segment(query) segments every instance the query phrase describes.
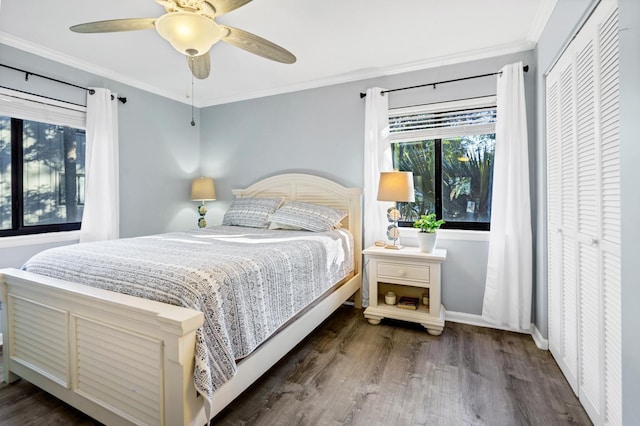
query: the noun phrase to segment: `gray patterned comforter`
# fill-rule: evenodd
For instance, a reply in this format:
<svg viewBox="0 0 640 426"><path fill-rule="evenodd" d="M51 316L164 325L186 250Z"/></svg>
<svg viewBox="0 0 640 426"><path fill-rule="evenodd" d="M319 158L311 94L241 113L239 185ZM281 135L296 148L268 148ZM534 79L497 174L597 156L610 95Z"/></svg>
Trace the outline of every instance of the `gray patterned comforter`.
<svg viewBox="0 0 640 426"><path fill-rule="evenodd" d="M352 236L346 231L340 230L320 233L221 226L196 230L59 247L42 252L30 259L22 268L30 272L198 310L204 312L204 326L197 331L195 381L197 390L210 401L214 391L236 373L236 360L249 354L280 326L337 282L349 274L353 268Z"/></svg>

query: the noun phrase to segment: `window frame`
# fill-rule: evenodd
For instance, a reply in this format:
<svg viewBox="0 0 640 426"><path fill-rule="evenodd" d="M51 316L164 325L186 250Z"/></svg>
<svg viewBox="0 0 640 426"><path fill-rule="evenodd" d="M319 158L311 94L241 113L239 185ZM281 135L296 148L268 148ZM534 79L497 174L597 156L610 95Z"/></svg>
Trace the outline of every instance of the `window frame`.
<svg viewBox="0 0 640 426"><path fill-rule="evenodd" d="M23 164L23 124L25 120L70 127L86 130L86 107L54 100L8 89L0 88L0 114L9 117L11 121L11 229L0 229L0 238L5 237L80 230L82 221L41 225L24 225Z"/></svg>
<svg viewBox="0 0 640 426"><path fill-rule="evenodd" d="M434 194L435 213L437 219L443 219L442 173L443 169L442 146L443 139L472 135L487 134L495 134L495 121L490 125L450 127L445 126L438 128L424 131L408 132L398 132L390 134L389 144L406 142L427 141L434 141L434 179L435 183ZM453 112L468 109L487 107L497 110L496 96L487 96L455 101L391 109L389 113L389 119L396 116L415 114L421 114ZM449 221L442 225L440 229L446 229L470 231L490 231L490 222ZM400 220L398 226L408 228L413 227L414 221Z"/></svg>

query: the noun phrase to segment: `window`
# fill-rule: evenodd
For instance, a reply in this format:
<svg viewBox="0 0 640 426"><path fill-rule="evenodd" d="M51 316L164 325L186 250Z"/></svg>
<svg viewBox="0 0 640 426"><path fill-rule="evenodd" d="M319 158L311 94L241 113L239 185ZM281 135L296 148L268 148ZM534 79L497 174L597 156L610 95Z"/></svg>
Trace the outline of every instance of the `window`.
<svg viewBox="0 0 640 426"><path fill-rule="evenodd" d="M3 89L0 93L0 236L18 235L79 229L83 212L85 164L85 118L84 107L52 105L56 101L45 100Z"/></svg>
<svg viewBox="0 0 640 426"><path fill-rule="evenodd" d="M495 127L496 109L495 98L491 97L391 110L389 115L391 148L394 169L414 172L415 199L413 203L397 203L403 218L400 225L409 226L422 214L435 212L437 217L447 221L443 228L456 229L489 230L491 214L491 195L495 140Z"/></svg>

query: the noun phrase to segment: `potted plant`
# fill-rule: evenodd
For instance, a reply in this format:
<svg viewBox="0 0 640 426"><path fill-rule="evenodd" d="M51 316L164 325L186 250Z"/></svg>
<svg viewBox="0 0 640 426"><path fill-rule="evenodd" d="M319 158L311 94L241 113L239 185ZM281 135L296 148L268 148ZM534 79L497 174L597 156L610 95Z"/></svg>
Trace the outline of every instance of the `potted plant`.
<svg viewBox="0 0 640 426"><path fill-rule="evenodd" d="M445 223L443 219L436 220L436 213L430 213L432 214L422 215L419 219L415 221L413 227L420 229L417 235L420 251L429 253L433 251L435 248L437 240L437 231L441 225Z"/></svg>

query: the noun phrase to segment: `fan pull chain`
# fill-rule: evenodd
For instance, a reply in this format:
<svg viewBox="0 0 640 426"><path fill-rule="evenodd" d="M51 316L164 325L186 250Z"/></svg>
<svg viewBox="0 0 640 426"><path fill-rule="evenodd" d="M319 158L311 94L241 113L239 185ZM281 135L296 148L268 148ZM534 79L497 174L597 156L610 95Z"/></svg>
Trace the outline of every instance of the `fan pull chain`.
<svg viewBox="0 0 640 426"><path fill-rule="evenodd" d="M191 95L191 126L195 126L194 113L194 77L192 72L191 77L191 90L192 88ZM192 56L191 55L191 59L192 63L194 61L194 57Z"/></svg>

